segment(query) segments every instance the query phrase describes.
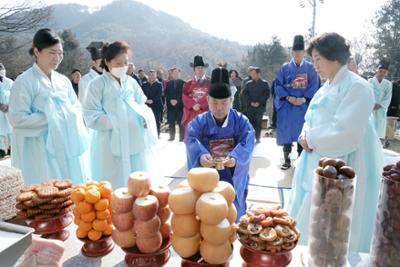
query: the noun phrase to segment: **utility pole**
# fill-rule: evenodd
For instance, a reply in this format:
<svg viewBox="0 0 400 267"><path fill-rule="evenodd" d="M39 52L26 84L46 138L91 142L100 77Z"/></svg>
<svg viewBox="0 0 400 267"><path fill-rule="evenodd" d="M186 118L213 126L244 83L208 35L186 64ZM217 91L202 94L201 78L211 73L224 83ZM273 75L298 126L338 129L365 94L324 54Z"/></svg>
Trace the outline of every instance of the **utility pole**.
<svg viewBox="0 0 400 267"><path fill-rule="evenodd" d="M313 10L312 11L313 16L312 17L312 24L310 30L310 36L311 38L315 36L315 30L316 18L317 4L317 0L307 0L306 2L311 6ZM300 1L299 4L301 8L306 8L306 4L305 1ZM320 4L324 4L326 2L323 0L318 0L318 1Z"/></svg>

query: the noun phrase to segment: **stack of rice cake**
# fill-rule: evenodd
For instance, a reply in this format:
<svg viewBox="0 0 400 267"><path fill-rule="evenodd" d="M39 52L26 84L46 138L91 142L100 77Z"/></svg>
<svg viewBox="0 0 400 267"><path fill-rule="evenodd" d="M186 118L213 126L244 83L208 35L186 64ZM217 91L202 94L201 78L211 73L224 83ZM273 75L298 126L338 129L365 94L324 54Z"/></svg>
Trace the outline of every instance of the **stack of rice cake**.
<svg viewBox="0 0 400 267"><path fill-rule="evenodd" d="M16 197L20 191L20 189L23 185L22 173L19 169L11 167L5 166L0 166L0 221L7 220L16 216L17 210L15 207L16 203Z"/></svg>

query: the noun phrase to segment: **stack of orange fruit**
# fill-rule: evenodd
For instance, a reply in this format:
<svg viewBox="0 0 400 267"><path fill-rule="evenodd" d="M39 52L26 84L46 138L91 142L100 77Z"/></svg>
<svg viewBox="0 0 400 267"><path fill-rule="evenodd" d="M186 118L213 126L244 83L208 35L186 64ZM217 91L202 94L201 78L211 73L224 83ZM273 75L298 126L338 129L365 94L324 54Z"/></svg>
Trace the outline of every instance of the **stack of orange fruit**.
<svg viewBox="0 0 400 267"><path fill-rule="evenodd" d="M110 200L112 192L112 188L110 183L105 181L99 182L93 181L89 181L86 185L82 184L75 186L75 187L71 194L71 198L75 205L74 211L73 212L75 217L74 222L78 227L76 231L77 237L82 239L87 238L93 241L99 240L103 236L108 236L112 234L113 228L112 224Z"/></svg>

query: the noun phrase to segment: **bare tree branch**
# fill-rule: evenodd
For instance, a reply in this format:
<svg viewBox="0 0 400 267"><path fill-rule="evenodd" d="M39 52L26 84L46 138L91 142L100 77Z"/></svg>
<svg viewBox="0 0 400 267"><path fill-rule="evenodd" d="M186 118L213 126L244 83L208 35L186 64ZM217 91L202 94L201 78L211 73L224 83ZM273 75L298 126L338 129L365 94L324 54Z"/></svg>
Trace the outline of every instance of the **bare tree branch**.
<svg viewBox="0 0 400 267"><path fill-rule="evenodd" d="M0 33L15 33L28 31L32 29L42 25L49 19L50 15L51 9L41 4L32 4L32 1L25 1L18 3L14 3L10 2L0 7Z"/></svg>

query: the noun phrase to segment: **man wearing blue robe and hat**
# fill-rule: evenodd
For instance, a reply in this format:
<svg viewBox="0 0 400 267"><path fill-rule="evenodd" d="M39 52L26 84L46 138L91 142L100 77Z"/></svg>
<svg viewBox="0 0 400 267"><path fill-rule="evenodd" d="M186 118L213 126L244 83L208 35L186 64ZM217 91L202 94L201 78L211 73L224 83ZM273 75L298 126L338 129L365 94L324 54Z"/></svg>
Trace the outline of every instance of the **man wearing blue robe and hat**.
<svg viewBox="0 0 400 267"><path fill-rule="evenodd" d="M278 146L283 146L284 158L284 162L280 168L285 171L291 167L290 155L292 150L292 143L297 141L302 129L304 122L304 117L311 99L319 88L320 84L319 77L315 70L313 64L305 60L305 50L304 39L302 35L295 35L292 50L292 60L282 65L279 71L276 75L275 82L275 96L274 103L276 110L276 137ZM297 149L299 156L302 151L301 145L298 142Z"/></svg>
<svg viewBox="0 0 400 267"><path fill-rule="evenodd" d="M247 117L234 109L232 109L233 97L229 83L228 71L224 68L217 68L212 71L211 83L207 99L208 103L209 111L196 116L188 125L186 135L186 145L188 169L196 167L214 167L216 162L221 162L217 168L220 176L220 180L228 182L233 185L236 192L236 197L234 203L238 212L237 219L245 213L249 179L249 166L255 142L255 132Z"/></svg>

